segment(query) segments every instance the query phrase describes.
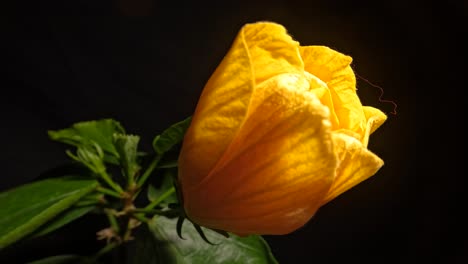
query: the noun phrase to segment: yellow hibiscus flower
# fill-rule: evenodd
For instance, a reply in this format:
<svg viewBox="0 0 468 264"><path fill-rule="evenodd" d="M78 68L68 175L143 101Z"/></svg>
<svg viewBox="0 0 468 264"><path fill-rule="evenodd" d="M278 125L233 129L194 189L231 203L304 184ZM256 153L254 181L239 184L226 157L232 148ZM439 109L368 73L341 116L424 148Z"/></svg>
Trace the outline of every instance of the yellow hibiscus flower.
<svg viewBox="0 0 468 264"><path fill-rule="evenodd" d="M262 22L245 25L240 31L231 48L205 86L184 139L179 159L179 181L187 216L199 225L243 235L252 234L286 234L300 228L313 216L320 206L374 174L383 165L383 161L367 149L369 137L386 119L386 115L377 109L362 105L356 93L356 80L350 65L351 58L324 46L301 46L288 35L284 27L276 23Z"/></svg>

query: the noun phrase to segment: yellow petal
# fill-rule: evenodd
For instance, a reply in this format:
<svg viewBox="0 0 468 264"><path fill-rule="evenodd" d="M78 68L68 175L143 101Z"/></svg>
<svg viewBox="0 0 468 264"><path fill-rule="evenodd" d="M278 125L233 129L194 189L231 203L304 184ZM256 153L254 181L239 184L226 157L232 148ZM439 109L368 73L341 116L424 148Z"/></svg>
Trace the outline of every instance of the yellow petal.
<svg viewBox="0 0 468 264"><path fill-rule="evenodd" d="M190 218L201 225L240 234L286 234L304 225L317 210L333 181L336 161L331 140L330 125L328 119L328 109L322 105L313 93L308 92L308 83L302 75L284 74L269 79L257 87L252 98L252 107L238 133L210 175L197 185L183 188L185 210Z"/></svg>
<svg viewBox="0 0 468 264"><path fill-rule="evenodd" d="M302 71L303 65L298 49L298 43L292 40L281 25L270 23L248 24L242 28L229 51L207 83L201 95L190 126L185 136L179 160L179 174L186 178L184 184L191 185L200 182L212 169L236 134L246 115L250 102L252 93L257 84L271 77L282 73Z"/></svg>
<svg viewBox="0 0 468 264"><path fill-rule="evenodd" d="M309 46L300 48L301 55L304 62L306 71L316 76L326 83L329 89L329 95L333 104L328 103L329 100L322 102L328 106L337 117L339 122L338 127L333 127L334 130L339 129L348 129L362 136L365 130L366 121L364 113L362 109L362 105L356 93L356 83L355 76L351 67L352 58L324 46Z"/></svg>
<svg viewBox="0 0 468 264"><path fill-rule="evenodd" d="M369 134L370 135L386 121L387 117L382 111L376 108L368 106L363 106L363 108L367 121L368 119Z"/></svg>
<svg viewBox="0 0 468 264"><path fill-rule="evenodd" d="M241 32L248 50L253 73L255 77L255 83L259 84L263 81L282 73L303 73L304 65L299 50L299 43L293 40L287 33L286 29L282 26L278 24L266 22L259 22L261 23L248 24L244 26Z"/></svg>
<svg viewBox="0 0 468 264"><path fill-rule="evenodd" d="M387 117L383 112L378 109L372 107L366 106L363 107L363 108L367 121L366 130L364 134L364 136L362 140L364 148L368 146L369 136L386 121Z"/></svg>
<svg viewBox="0 0 468 264"><path fill-rule="evenodd" d="M363 146L362 143L355 138L346 134L337 132L333 132L333 142L336 155L337 153L338 163L338 167L334 181L322 204L324 204L335 198L339 195L350 189L359 183L365 180L376 173L384 164L382 160Z"/></svg>

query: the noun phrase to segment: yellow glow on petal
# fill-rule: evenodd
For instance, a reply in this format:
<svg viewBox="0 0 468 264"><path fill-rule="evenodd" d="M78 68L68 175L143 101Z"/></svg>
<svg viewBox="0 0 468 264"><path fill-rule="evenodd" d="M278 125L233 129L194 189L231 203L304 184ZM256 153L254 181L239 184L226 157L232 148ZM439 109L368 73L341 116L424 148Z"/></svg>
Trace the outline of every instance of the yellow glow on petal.
<svg viewBox="0 0 468 264"><path fill-rule="evenodd" d="M362 143L353 137L342 133L333 132L333 142L338 161L338 167L336 173L336 177L323 203L324 204L335 198L346 191L375 174L384 164L382 160L363 146Z"/></svg>
<svg viewBox="0 0 468 264"><path fill-rule="evenodd" d="M314 93L320 100L323 104L329 108L330 114L330 120L332 125L332 129L339 129L339 120L336 114L334 105L330 91L326 83L321 80L321 79L310 73L306 71L304 74L309 82L310 86L310 91Z"/></svg>
<svg viewBox="0 0 468 264"><path fill-rule="evenodd" d="M365 130L366 121L364 113L362 109L362 105L356 93L356 81L354 73L350 66L352 58L324 46L308 46L300 48L301 55L304 62L306 71L316 76L326 83L329 89L331 99L334 105L327 105L334 110L339 121L338 127L334 127L334 129L348 129L362 136ZM329 104L328 100L322 103Z"/></svg>
<svg viewBox="0 0 468 264"><path fill-rule="evenodd" d="M298 48L298 43L293 40L282 26L274 23L253 23L243 27L234 41L233 45L204 88L196 109L190 126L185 136L179 160L179 173L187 179L185 184L190 185L195 184L207 176L236 134L246 115L250 102L252 93L258 83L279 74L302 71L303 65Z"/></svg>
<svg viewBox="0 0 468 264"><path fill-rule="evenodd" d="M363 108L367 121L366 130L363 137L362 141L364 147L367 147L370 135L371 134L386 121L387 117L383 112L378 109L372 107L366 106L363 107Z"/></svg>
<svg viewBox="0 0 468 264"><path fill-rule="evenodd" d="M299 52L299 43L293 40L287 33L286 29L282 26L278 24L265 22L249 24L243 27L242 33L249 52L256 84L282 73L292 73L303 72L304 65Z"/></svg>
<svg viewBox="0 0 468 264"><path fill-rule="evenodd" d="M382 111L376 108L368 106L363 106L363 109L367 120L372 120L372 124L370 124L369 132L369 136L371 134L378 128L386 121L387 117Z"/></svg>
<svg viewBox="0 0 468 264"><path fill-rule="evenodd" d="M376 173L383 164L382 160L367 149L369 137L387 118L380 110L362 105L356 92L356 79L350 65L352 61L350 57L323 46L302 47L288 35L285 28L275 23L262 22L246 25L241 29L229 51L204 88L183 143L179 158L179 181L184 200L184 207L188 217L200 225L239 234L287 234L303 226L315 213L319 207Z"/></svg>
<svg viewBox="0 0 468 264"><path fill-rule="evenodd" d="M180 167L178 172L183 175L188 182L185 184L193 184L203 179L209 172L227 147L237 131L246 114L251 95L254 88L253 77L250 60L247 48L241 37L237 37L230 50L209 80L204 89L200 98L189 128L185 136L179 160Z"/></svg>
<svg viewBox="0 0 468 264"><path fill-rule="evenodd" d="M185 208L188 216L196 222L208 227L220 229L241 234L286 234L304 225L312 216L319 207L333 180L335 171L335 155L333 151L327 110L312 93L306 91L308 83L302 76L286 74L274 77L262 83L254 92L252 106L246 119L233 141L210 175L197 185L184 188Z"/></svg>

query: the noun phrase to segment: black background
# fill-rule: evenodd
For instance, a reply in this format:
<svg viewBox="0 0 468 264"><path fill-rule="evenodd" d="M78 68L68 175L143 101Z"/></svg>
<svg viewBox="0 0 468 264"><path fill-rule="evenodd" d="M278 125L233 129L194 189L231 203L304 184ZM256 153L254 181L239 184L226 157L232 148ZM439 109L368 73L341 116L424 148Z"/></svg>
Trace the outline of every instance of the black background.
<svg viewBox="0 0 468 264"><path fill-rule="evenodd" d="M153 136L171 124L192 114L204 84L226 53L238 31L245 23L266 20L283 24L292 36L303 45L326 45L353 57L353 68L359 75L384 88L384 99L394 100L398 104L397 115L392 115L393 105L379 102L380 90L358 79L359 94L364 104L377 107L388 113L389 119L371 138L369 148L383 158L385 165L376 175L324 206L306 226L290 235L266 237L280 263L422 263L468 263L468 243L464 226L466 219L462 214L466 207L461 199L464 186L461 160L465 142L463 135L463 92L467 84L462 82L467 65L463 55L462 37L467 34L465 24L468 7L465 1L445 1L438 4L425 1L378 1L366 3L357 1L337 1L221 2L211 3L200 1L189 3L174 1L131 0L109 1L42 1L17 3L9 17L5 16L2 53L6 76L2 79L0 100L1 142L0 160L1 164L0 191L34 180L45 171L66 161L64 147L49 140L45 131L67 127L75 122L103 118L113 118L120 121L128 131L142 136L142 146L148 150ZM19 263L48 255L68 253L92 253L103 244L94 241L94 232L103 224L94 218L86 217L51 235L34 241L21 242L0 252L0 263Z"/></svg>

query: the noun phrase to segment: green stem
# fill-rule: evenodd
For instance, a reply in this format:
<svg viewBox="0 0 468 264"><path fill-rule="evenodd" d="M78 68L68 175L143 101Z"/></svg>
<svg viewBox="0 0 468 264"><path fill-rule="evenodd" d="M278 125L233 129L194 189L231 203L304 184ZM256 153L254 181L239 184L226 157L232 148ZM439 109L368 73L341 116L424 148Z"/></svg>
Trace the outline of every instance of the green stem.
<svg viewBox="0 0 468 264"><path fill-rule="evenodd" d="M135 187L135 175L127 175L127 190L128 190Z"/></svg>
<svg viewBox="0 0 468 264"><path fill-rule="evenodd" d="M139 215L149 215L146 217L153 218L156 216L160 216L160 215L168 217L176 216L180 214L179 210L169 209L171 210L164 210L152 209L136 208L138 209L134 209L135 214L134 215L138 214Z"/></svg>
<svg viewBox="0 0 468 264"><path fill-rule="evenodd" d="M117 198L121 199L123 197L120 194L120 193L114 191L103 187L99 186L96 190L101 193L109 195L114 197Z"/></svg>
<svg viewBox="0 0 468 264"><path fill-rule="evenodd" d="M144 208L145 209L149 210L154 208L155 207L164 200L175 192L175 188L173 187L172 187L169 189L155 200L149 204L149 205Z"/></svg>
<svg viewBox="0 0 468 264"><path fill-rule="evenodd" d="M108 174L104 171L102 171L98 173L101 178L111 187L120 194L124 192L122 188L117 184L113 181L112 180Z"/></svg>
<svg viewBox="0 0 468 264"><path fill-rule="evenodd" d="M131 226L131 222L130 220L127 222L127 226L125 234L123 236L123 241L129 241L131 238L133 228Z"/></svg>
<svg viewBox="0 0 468 264"><path fill-rule="evenodd" d="M132 201L133 200L137 199L136 198L137 196L138 198L138 196L142 190L140 187L133 195Z"/></svg>
<svg viewBox="0 0 468 264"><path fill-rule="evenodd" d="M148 219L142 214L135 213L137 214L132 214L132 216L141 222L144 223L148 222Z"/></svg>
<svg viewBox="0 0 468 264"><path fill-rule="evenodd" d="M150 164L142 176L138 179L137 184L137 188L141 188L153 171L156 167L160 160L162 156L161 155L157 155Z"/></svg>
<svg viewBox="0 0 468 264"><path fill-rule="evenodd" d="M137 208L132 210L137 213L154 214L160 214L164 212L162 210L154 209Z"/></svg>
<svg viewBox="0 0 468 264"><path fill-rule="evenodd" d="M105 213L107 217L112 228L117 233L121 232L120 231L120 228L117 222L117 220L115 216L111 210L107 209L105 209Z"/></svg>

